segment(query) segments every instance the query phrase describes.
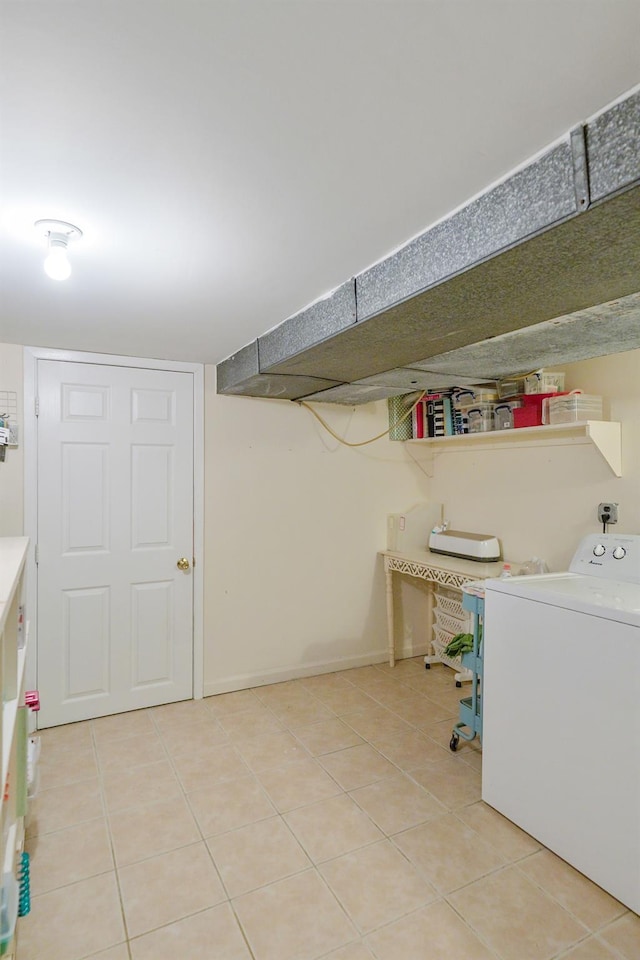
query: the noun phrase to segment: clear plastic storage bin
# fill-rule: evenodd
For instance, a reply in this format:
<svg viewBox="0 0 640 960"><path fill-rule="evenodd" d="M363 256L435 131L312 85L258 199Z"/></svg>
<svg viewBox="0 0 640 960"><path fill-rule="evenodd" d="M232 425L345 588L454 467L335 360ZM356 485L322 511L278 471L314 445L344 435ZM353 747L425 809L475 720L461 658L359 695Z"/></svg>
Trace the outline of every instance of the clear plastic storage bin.
<svg viewBox="0 0 640 960"><path fill-rule="evenodd" d="M470 410L478 407L485 403L493 403L497 401L497 391L494 389L477 388L461 389L453 394L454 419L455 433L463 433L478 432L477 428L473 432L470 426L468 416Z"/></svg>
<svg viewBox="0 0 640 960"><path fill-rule="evenodd" d="M480 387L466 390L459 390L454 396L454 408L466 411L479 405L484 402L495 402L498 398L497 390L493 389L479 388Z"/></svg>
<svg viewBox="0 0 640 960"><path fill-rule="evenodd" d="M544 394L564 391L565 376L564 372L557 372L541 370L529 375L524 378L524 394Z"/></svg>
<svg viewBox="0 0 640 960"><path fill-rule="evenodd" d="M603 401L601 396L582 394L578 392L557 397L546 398L543 404L543 423L553 424L603 419Z"/></svg>
<svg viewBox="0 0 640 960"><path fill-rule="evenodd" d="M511 377L497 382L498 399L503 399L517 396L525 392L525 379L523 375L522 377Z"/></svg>
<svg viewBox="0 0 640 960"><path fill-rule="evenodd" d="M491 402L486 401L478 403L467 411L466 414L468 421L469 434L491 431L494 429L494 410L495 404Z"/></svg>
<svg viewBox="0 0 640 960"><path fill-rule="evenodd" d="M519 408L523 405L521 400L513 398L514 400L496 405L494 411L494 430L512 429L514 426L514 417L513 410Z"/></svg>

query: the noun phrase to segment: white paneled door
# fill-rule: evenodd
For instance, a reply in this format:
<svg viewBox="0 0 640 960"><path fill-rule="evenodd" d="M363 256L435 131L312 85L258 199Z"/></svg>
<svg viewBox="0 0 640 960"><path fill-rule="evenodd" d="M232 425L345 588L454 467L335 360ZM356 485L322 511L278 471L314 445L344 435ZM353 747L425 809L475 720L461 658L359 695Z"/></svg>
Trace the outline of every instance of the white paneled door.
<svg viewBox="0 0 640 960"><path fill-rule="evenodd" d="M38 547L38 623L37 672L41 703L39 726L47 727L192 697L193 619L192 563L193 559L193 376L189 373L85 363L39 360L37 365Z"/></svg>

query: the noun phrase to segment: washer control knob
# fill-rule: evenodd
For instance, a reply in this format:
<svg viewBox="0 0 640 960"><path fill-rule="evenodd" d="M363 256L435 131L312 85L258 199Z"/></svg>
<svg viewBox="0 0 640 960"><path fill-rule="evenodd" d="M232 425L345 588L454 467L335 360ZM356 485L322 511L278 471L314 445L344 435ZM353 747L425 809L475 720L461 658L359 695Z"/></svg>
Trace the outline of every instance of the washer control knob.
<svg viewBox="0 0 640 960"><path fill-rule="evenodd" d="M613 551L613 557L616 559L621 559L625 557L626 553L626 549L621 546L616 546Z"/></svg>
<svg viewBox="0 0 640 960"><path fill-rule="evenodd" d="M604 555L606 551L605 546L601 544L597 544L593 549L593 553L596 557L600 557Z"/></svg>

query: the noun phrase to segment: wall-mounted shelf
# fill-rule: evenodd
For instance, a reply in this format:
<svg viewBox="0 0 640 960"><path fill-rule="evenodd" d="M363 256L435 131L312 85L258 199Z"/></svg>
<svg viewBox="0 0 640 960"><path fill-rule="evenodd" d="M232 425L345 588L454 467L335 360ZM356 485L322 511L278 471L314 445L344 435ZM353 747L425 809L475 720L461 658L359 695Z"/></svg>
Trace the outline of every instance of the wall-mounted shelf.
<svg viewBox="0 0 640 960"><path fill-rule="evenodd" d="M442 451L465 450L474 447L483 447L490 449L535 445L560 445L590 443L594 445L608 464L613 473L619 478L622 474L621 443L621 426L620 422L600 421L583 421L577 422L547 425L506 430L405 441L412 444L423 445L434 451Z"/></svg>

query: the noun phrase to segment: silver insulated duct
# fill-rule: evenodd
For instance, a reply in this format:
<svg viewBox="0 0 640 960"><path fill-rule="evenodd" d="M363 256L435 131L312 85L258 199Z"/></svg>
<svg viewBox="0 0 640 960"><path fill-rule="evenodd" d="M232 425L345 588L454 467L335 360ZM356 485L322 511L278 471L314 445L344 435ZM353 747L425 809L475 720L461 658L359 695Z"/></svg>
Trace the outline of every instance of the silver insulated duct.
<svg viewBox="0 0 640 960"><path fill-rule="evenodd" d="M636 91L570 133L547 151L379 263L349 281L322 300L301 311L218 365L218 393L355 404L424 389L489 380L504 375L640 347L640 92Z"/></svg>

